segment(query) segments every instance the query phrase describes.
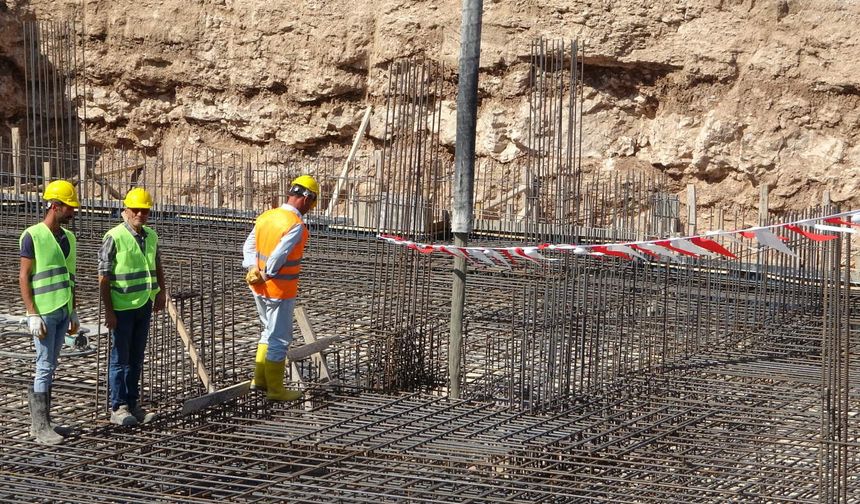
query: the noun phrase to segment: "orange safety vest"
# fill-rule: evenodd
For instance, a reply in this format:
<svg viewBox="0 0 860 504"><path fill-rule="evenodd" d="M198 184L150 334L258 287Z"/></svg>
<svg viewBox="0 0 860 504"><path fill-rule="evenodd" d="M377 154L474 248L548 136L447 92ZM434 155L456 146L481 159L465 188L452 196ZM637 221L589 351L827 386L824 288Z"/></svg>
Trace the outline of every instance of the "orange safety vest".
<svg viewBox="0 0 860 504"><path fill-rule="evenodd" d="M262 283L251 285L251 289L256 293L262 296L273 299L291 299L296 297L303 253L309 236L308 230L298 215L290 210L279 207L266 211L257 218L255 226L255 232L257 259L257 266L260 271L265 271L268 257L282 239L294 225L298 224L302 225L302 235L298 244L292 248L283 265L274 276L268 277L266 281Z"/></svg>

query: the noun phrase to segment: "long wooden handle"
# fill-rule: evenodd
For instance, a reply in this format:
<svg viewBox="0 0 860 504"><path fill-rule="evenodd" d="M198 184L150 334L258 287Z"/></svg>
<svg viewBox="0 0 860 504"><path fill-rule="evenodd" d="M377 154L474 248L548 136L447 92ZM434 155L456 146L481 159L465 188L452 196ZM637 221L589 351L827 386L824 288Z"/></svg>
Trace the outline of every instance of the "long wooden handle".
<svg viewBox="0 0 860 504"><path fill-rule="evenodd" d="M185 350L195 367L197 374L204 386L207 392L214 392L214 387L211 383L209 376L192 340L179 316L174 303L170 295L165 293L168 314L174 323L180 336L183 341Z"/></svg>

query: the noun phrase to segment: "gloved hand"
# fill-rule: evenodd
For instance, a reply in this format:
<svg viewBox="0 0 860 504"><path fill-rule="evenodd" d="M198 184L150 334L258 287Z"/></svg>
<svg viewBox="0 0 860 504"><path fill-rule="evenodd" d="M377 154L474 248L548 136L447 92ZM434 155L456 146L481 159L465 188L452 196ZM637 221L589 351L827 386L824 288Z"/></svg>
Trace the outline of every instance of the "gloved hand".
<svg viewBox="0 0 860 504"><path fill-rule="evenodd" d="M42 339L46 336L47 328L43 320L39 315L34 314L32 315L28 315L28 325L30 333L35 337Z"/></svg>
<svg viewBox="0 0 860 504"><path fill-rule="evenodd" d="M250 285L254 285L259 284L265 282L265 276L257 267L253 267L248 270L245 277L245 281Z"/></svg>
<svg viewBox="0 0 860 504"><path fill-rule="evenodd" d="M77 333L80 327L79 319L77 313L73 310L70 315L70 321L69 325L68 334L72 335Z"/></svg>

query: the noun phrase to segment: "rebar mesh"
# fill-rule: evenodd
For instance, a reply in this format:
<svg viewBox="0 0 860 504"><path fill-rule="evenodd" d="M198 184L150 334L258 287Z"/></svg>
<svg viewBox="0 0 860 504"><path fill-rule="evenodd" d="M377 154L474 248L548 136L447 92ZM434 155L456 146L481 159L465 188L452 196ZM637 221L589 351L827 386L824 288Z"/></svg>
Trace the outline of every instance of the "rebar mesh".
<svg viewBox="0 0 860 504"><path fill-rule="evenodd" d="M380 243L377 232L397 232L416 239L445 240L450 167L439 141L439 109L448 77L443 68L425 60L391 63L383 152L357 162L343 185L340 159L301 160L193 149L152 153L66 149L55 142L0 144L0 342L0 439L0 501L117 502L291 501L304 502L859 502L856 362L858 294L849 277L850 238L821 243L786 236L797 257L781 255L746 242L724 243L739 259L620 262L547 253L554 262L468 270L462 401L446 400L451 260ZM499 180L490 164L478 189L499 202L480 211L472 242L493 245L564 240L593 244L682 230L677 204L660 179L638 174L601 177L580 172L582 59L579 45L538 42L533 46L532 135L525 179ZM318 335L344 337L326 352L332 379L323 383L316 365L304 360L289 378L307 389L306 401L283 407L251 394L205 411L182 416L182 402L212 389L248 379L259 330L251 297L242 281L240 246L258 211L280 202L291 177L306 170L319 178L325 194L341 182L346 194L331 217L309 219L312 235L302 273L301 298ZM118 222L119 197L133 185L146 185L157 197L151 223L159 232L176 320L163 313L154 320L143 379L143 401L163 414L154 424L122 430L107 424L104 368L109 347L97 295L95 253L104 232ZM75 433L60 447L39 446L30 438L25 389L32 375L32 345L18 323L22 311L17 290L18 235L42 216L38 188L51 177L75 175L84 202L73 227L79 238L78 305L88 332L65 348L55 387L54 419L74 425ZM740 225L750 217L737 211L731 220L719 212L716 221ZM47 158L63 169L47 175L36 168ZM803 217L830 214L831 208L811 208ZM181 341L178 325L186 327L191 343ZM200 362L192 362L187 346L195 347Z"/></svg>

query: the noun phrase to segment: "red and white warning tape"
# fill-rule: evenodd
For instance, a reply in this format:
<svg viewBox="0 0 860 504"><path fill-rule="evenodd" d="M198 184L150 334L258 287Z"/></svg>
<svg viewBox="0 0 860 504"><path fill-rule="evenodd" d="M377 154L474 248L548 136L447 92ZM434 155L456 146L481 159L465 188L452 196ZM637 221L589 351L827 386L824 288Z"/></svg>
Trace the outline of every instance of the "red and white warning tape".
<svg viewBox="0 0 860 504"><path fill-rule="evenodd" d="M723 257L737 259L736 255L713 238L721 237L733 243L742 243L741 238L757 241L761 245L795 257L795 253L786 245L786 231L820 242L832 240L843 234L860 234L860 209L836 214L765 226L729 231L718 230L692 236L603 244L572 244L566 243L554 244L546 243L530 246L496 247L458 247L451 245L414 242L395 235L379 234L378 238L397 245L402 245L423 254L441 253L470 260L477 265L510 267L521 260L539 264L543 261L557 260L547 257L540 252L551 250L584 255L617 257L629 260L638 259L657 259L682 257L707 258Z"/></svg>

